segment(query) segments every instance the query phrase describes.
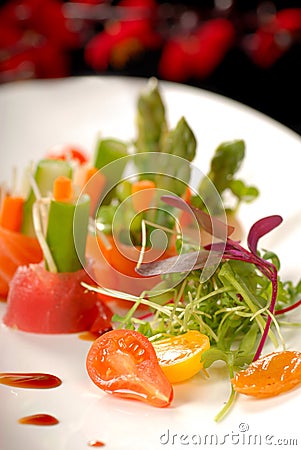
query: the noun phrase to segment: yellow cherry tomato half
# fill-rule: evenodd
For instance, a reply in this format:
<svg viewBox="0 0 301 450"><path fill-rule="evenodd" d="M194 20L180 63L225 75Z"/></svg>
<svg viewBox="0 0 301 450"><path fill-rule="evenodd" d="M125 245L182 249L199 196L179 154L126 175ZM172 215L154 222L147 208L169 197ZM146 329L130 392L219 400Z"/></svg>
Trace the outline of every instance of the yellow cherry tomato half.
<svg viewBox="0 0 301 450"><path fill-rule="evenodd" d="M196 375L203 367L201 360L201 356L204 351L210 348L209 338L205 335L196 330L191 330L182 335L169 337L153 343L158 360L161 367L166 376L171 383L176 383L184 381Z"/></svg>

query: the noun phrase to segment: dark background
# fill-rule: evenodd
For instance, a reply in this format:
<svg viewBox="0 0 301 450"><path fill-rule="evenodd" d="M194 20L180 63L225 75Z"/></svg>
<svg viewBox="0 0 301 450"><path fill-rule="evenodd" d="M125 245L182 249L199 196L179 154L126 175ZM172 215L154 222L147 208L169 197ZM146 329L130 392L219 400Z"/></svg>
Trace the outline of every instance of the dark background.
<svg viewBox="0 0 301 450"><path fill-rule="evenodd" d="M271 8L277 11L290 8L301 8L301 0L297 1L265 1L233 0L228 4L231 4L231 12L227 16L236 26L238 38L215 69L207 76L203 78L188 78L182 81L186 84L199 87L229 97L252 107L279 121L301 135L301 61L301 23L288 50L277 60L271 65L267 67L261 67L257 65L248 57L241 44L245 36L252 31L249 24L254 22L259 8ZM66 76L97 75L112 75L145 77L156 76L160 79L158 71L158 63L161 53L161 49L146 51L128 62L121 70L109 65L105 70L97 70L87 63L85 56L85 49L84 44L81 48L71 49L68 55L69 66ZM217 1L173 1L167 2L174 7L190 9L199 12L204 22L216 14ZM103 30L103 24L91 24L90 34L95 34ZM1 68L1 59L6 57L5 48L1 50L1 38L0 40L0 70ZM112 6L119 5L118 1L108 2ZM13 2L6 1L1 4L8 4ZM156 3L161 4L166 2L159 1ZM47 73L42 76L47 77Z"/></svg>
<svg viewBox="0 0 301 450"><path fill-rule="evenodd" d="M185 83L224 95L248 105L279 121L301 135L301 43L298 39L285 54L270 67L264 69L255 65L242 50L239 46L233 47L226 55L224 59L209 77L205 79L187 79ZM278 11L285 8L301 8L301 1L293 1L285 0L281 1L265 2L247 0L235 1L235 10L234 14L238 22L254 14L259 5L272 3ZM109 69L107 73L148 77L154 75L158 76L156 69L158 54L154 53L147 55L139 61L131 64L122 71L118 72ZM84 65L82 56L78 53L73 62L72 73L76 75L83 75L97 73ZM210 14L214 8L214 1L187 1L185 2L171 2L175 4L184 3L186 7L190 6Z"/></svg>

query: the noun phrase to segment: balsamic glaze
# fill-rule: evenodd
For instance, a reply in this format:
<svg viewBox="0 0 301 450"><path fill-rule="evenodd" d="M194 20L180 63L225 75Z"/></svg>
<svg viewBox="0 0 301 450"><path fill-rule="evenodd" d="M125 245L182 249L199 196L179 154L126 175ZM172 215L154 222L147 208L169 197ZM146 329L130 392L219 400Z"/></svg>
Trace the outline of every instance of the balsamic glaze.
<svg viewBox="0 0 301 450"><path fill-rule="evenodd" d="M14 387L34 389L47 389L54 388L60 385L62 382L59 378L53 375L44 373L19 373L0 373L0 384L2 384Z"/></svg>
<svg viewBox="0 0 301 450"><path fill-rule="evenodd" d="M18 420L19 423L22 424L36 425L45 426L50 426L55 425L59 423L58 419L53 416L48 414L40 413L41 414L36 414L23 417Z"/></svg>

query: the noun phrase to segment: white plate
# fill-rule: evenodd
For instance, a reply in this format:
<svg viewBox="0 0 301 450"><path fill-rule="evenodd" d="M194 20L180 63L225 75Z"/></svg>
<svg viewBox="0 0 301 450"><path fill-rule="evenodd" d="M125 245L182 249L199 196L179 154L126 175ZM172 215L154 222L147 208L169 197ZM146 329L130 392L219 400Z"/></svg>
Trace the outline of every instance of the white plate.
<svg viewBox="0 0 301 450"><path fill-rule="evenodd" d="M204 380L201 375L188 382L175 387L175 400L170 408L161 410L136 402L117 399L103 393L91 383L85 372L85 357L91 343L79 339L77 335L57 336L44 336L10 330L2 324L0 328L1 371L46 372L59 376L63 381L60 387L50 390L27 390L0 386L0 402L2 411L0 425L1 450L88 450L88 441L96 439L104 442L108 450L150 450L206 447L241 448L248 445L255 449L267 445L301 445L299 410L301 406L301 391L297 390L273 399L258 401L240 397L229 417L217 425L213 419L227 398L229 390L228 381L217 368L213 369L209 380ZM204 173L216 147L223 141L240 138L246 141L246 158L239 176L260 188L261 194L258 200L241 208L240 215L246 230L257 219L270 214L283 215L284 223L259 244L278 253L282 262L281 277L298 281L301 273L301 241L300 237L301 209L299 200L301 140L299 136L273 120L247 107L220 96L194 88L162 81L161 88L167 108L169 122L172 127L183 114L195 133L198 141L197 165ZM83 146L89 152L93 151L97 133L106 137L133 138L135 127L136 98L140 90L145 87L146 80L114 77L88 77L48 81L19 82L0 86L0 129L1 151L0 179L9 181L13 164L22 169L30 160L37 160L54 144L71 143ZM44 411L57 417L61 423L53 427L37 427L17 424L19 417ZM301 350L300 329L288 329L285 333L288 348ZM6 307L1 304L1 315Z"/></svg>

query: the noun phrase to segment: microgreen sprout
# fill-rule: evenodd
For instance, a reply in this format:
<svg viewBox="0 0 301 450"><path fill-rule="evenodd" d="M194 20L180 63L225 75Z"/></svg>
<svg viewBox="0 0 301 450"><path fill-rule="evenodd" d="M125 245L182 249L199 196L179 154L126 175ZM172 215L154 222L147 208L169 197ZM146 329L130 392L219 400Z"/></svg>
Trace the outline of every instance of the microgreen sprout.
<svg viewBox="0 0 301 450"><path fill-rule="evenodd" d="M202 356L204 370L220 359L227 365L230 379L237 372L259 358L268 338L275 348L280 344L285 348L284 342L277 317L300 306L301 281L296 287L290 282L282 282L278 275L279 261L276 255L270 251L264 251L263 255L258 249L259 239L281 224L282 218L276 214L259 220L251 228L247 238L247 249L229 237L234 229L214 217L210 217L203 211L189 205L179 198L172 196L164 196L163 200L170 205L187 211L189 207L200 227L218 239L195 251L195 246L184 246L189 251L167 259L146 263L140 262L136 269L140 275L149 276L161 275L162 282L150 290L143 293L138 297L116 291L110 291L109 295L135 303L124 316L115 316L116 326L136 329L153 341L167 336L182 334L189 330L198 330L209 337L211 346ZM222 420L232 407L237 396L231 384L231 390L228 400L215 418L216 422ZM204 281L201 277L202 270L208 262L208 255L217 267L212 276ZM146 305L151 309L149 314L140 316L137 307L140 303ZM86 287L108 295L108 290L98 287ZM174 286L166 293L161 288L164 283ZM282 322L286 325L298 326L291 322Z"/></svg>
<svg viewBox="0 0 301 450"><path fill-rule="evenodd" d="M48 266L50 272L54 273L58 273L57 267L54 260L44 235L42 223L44 218L42 218L45 205L45 200L39 199L34 203L33 208L33 222L36 235L39 243L43 252L44 258Z"/></svg>
<svg viewBox="0 0 301 450"><path fill-rule="evenodd" d="M42 197L38 186L33 176L31 174L30 179L30 183L36 198L36 200L32 207L32 215L35 234L37 238L43 252L44 258L48 266L50 272L57 273L58 270L48 245L45 237L47 225L47 221L50 199Z"/></svg>
<svg viewBox="0 0 301 450"><path fill-rule="evenodd" d="M257 360L260 356L270 330L272 320L272 316L274 312L277 298L278 284L278 275L277 270L274 264L260 257L257 248L259 239L266 234L281 224L282 219L278 214L273 216L265 217L254 223L250 230L247 238L248 250L243 247L237 242L230 239L229 236L233 231L230 227L226 231L227 235L226 242L216 243L212 243L205 246L205 250L214 251L223 251L222 259L225 261L230 260L237 260L247 262L255 265L262 274L269 279L272 285L272 291L269 309L270 314L268 315L260 342L253 359ZM212 218L203 211L193 207L191 209L200 225L209 233L214 233L217 238L224 234L226 225L223 226L222 222L214 219L217 226L212 226ZM187 203L177 197L169 196L164 196L163 199L166 203L174 205L182 209L187 210ZM252 301L249 305L252 311ZM244 298L247 302L247 297Z"/></svg>

